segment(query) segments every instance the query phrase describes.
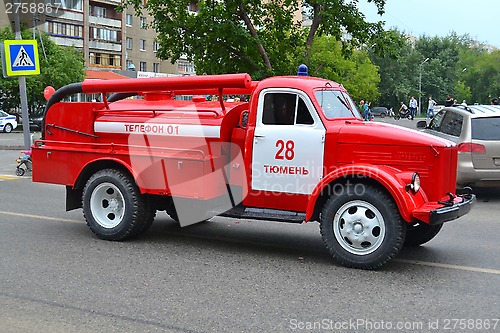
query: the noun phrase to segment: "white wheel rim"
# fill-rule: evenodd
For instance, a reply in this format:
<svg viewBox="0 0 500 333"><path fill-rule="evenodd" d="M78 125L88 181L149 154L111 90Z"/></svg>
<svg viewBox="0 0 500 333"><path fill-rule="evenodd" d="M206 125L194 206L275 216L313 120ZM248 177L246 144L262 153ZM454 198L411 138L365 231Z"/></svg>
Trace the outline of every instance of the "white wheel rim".
<svg viewBox="0 0 500 333"><path fill-rule="evenodd" d="M125 211L125 203L123 195L115 185L111 183L102 183L93 190L90 199L90 206L92 215L98 224L105 228L113 228L120 224L123 219Z"/></svg>
<svg viewBox="0 0 500 333"><path fill-rule="evenodd" d="M341 246L350 253L358 255L367 255L377 250L381 245L385 237L385 222L379 210L371 204L365 201L357 200L344 204L337 212L334 218L333 225L334 235Z"/></svg>

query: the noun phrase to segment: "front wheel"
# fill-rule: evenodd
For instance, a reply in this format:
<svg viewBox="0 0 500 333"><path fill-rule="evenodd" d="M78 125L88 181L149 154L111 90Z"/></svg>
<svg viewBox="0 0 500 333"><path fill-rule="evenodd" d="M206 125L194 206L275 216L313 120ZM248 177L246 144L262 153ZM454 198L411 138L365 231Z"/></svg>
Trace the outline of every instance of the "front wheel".
<svg viewBox="0 0 500 333"><path fill-rule="evenodd" d="M147 197L141 194L139 189L130 175L119 170L113 169L105 169L97 172L88 180L83 191L82 202L84 215L91 230L99 237L106 240L123 240L137 235L143 232L151 225L154 215L148 202Z"/></svg>
<svg viewBox="0 0 500 333"><path fill-rule="evenodd" d="M414 225L407 225L406 238L404 244L406 246L418 246L428 242L436 236L442 228L442 224L436 225L431 225L423 223L419 223Z"/></svg>
<svg viewBox="0 0 500 333"><path fill-rule="evenodd" d="M23 176L25 174L25 170L23 168L19 167L17 168L16 169L16 175L19 176Z"/></svg>
<svg viewBox="0 0 500 333"><path fill-rule="evenodd" d="M356 186L346 185L342 194L331 196L327 201L322 212L320 222L321 233L326 246L335 261L347 267L366 269L374 269L381 266L398 254L402 247L405 237L405 225L392 198L385 193L374 187L358 183Z"/></svg>

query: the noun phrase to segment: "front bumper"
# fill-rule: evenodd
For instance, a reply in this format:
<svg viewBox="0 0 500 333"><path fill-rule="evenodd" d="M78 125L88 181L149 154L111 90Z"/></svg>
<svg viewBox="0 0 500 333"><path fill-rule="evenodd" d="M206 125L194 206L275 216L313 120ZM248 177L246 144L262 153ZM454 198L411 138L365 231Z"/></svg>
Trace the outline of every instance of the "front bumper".
<svg viewBox="0 0 500 333"><path fill-rule="evenodd" d="M456 219L468 213L470 210L476 199L476 196L473 194L465 194L460 196L456 197L456 199L461 199L461 201L457 200L452 203L452 204L436 209L430 211L429 222L432 225L444 224L442 223Z"/></svg>

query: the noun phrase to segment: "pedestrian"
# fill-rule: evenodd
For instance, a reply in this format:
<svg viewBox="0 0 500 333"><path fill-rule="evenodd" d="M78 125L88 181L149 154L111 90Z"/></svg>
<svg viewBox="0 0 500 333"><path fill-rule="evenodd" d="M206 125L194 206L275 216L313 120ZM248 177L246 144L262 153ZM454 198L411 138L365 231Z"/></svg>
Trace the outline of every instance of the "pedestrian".
<svg viewBox="0 0 500 333"><path fill-rule="evenodd" d="M463 100L461 104L463 106L467 106L466 100Z"/></svg>
<svg viewBox="0 0 500 333"><path fill-rule="evenodd" d="M409 103L409 107L411 116L411 119L412 121L415 116L418 104L416 99L412 96Z"/></svg>
<svg viewBox="0 0 500 333"><path fill-rule="evenodd" d="M434 107L436 104L436 103L433 99L431 95L429 98L427 113L426 115L426 119L430 119L434 117Z"/></svg>
<svg viewBox="0 0 500 333"><path fill-rule="evenodd" d="M452 97L448 95L446 100L445 102L445 106L453 106L454 102L455 101L451 98Z"/></svg>
<svg viewBox="0 0 500 333"><path fill-rule="evenodd" d="M391 117L395 118L396 115L395 114L393 106L390 106L389 110L388 108L388 113L389 117Z"/></svg>
<svg viewBox="0 0 500 333"><path fill-rule="evenodd" d="M360 102L358 108L360 112L363 112L364 108L364 100L360 100Z"/></svg>
<svg viewBox="0 0 500 333"><path fill-rule="evenodd" d="M496 97L495 97L491 99L491 105L499 105L500 103L498 98Z"/></svg>
<svg viewBox="0 0 500 333"><path fill-rule="evenodd" d="M369 119L369 111L370 113L369 106L369 102L367 101L365 101L363 107L363 117L365 121L368 121Z"/></svg>

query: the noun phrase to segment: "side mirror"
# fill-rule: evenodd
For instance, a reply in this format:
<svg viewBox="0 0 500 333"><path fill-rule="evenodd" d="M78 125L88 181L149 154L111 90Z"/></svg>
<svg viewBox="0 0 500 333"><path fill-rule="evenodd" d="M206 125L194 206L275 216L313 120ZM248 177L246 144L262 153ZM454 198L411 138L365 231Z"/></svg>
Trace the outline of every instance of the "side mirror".
<svg viewBox="0 0 500 333"><path fill-rule="evenodd" d="M418 121L416 125L417 129L423 129L427 128L427 121L423 120L419 121Z"/></svg>
<svg viewBox="0 0 500 333"><path fill-rule="evenodd" d="M241 128L246 129L247 127L248 121L249 111L245 111L241 113L240 118L239 124Z"/></svg>

